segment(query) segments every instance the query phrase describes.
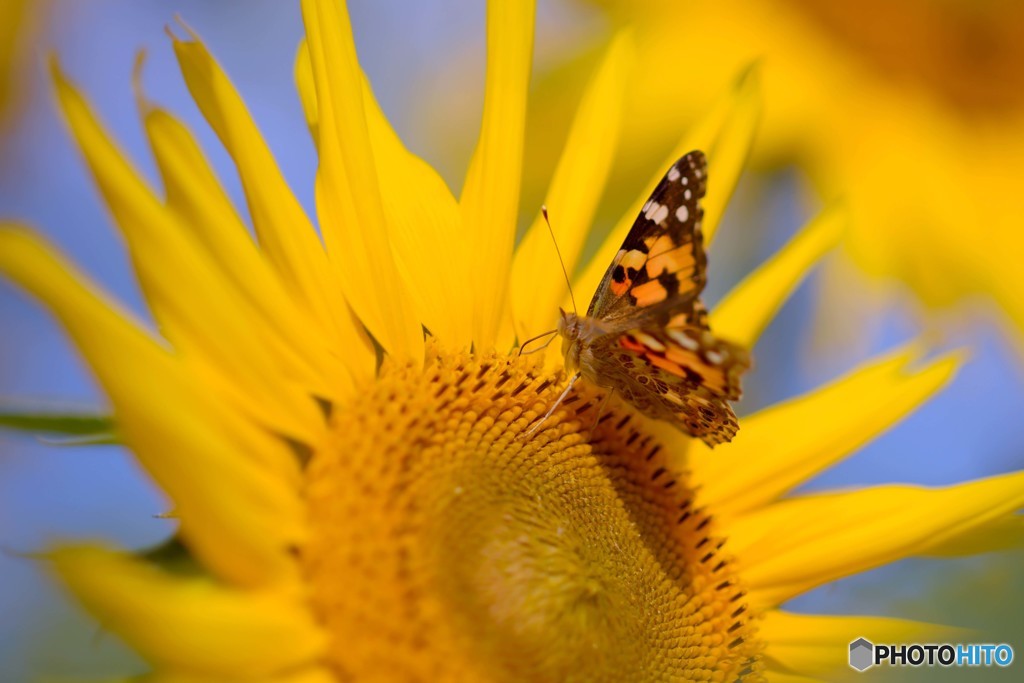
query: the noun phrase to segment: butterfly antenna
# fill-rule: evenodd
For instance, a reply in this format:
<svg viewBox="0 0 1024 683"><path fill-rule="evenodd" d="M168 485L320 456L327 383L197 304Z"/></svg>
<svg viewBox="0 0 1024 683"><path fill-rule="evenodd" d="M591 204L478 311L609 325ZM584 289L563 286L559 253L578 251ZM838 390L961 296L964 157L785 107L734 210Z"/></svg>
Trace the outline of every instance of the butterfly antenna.
<svg viewBox="0 0 1024 683"><path fill-rule="evenodd" d="M570 279L567 272L564 261L562 257L550 222L546 205L541 205L541 211L547 226L554 245L565 280L573 308L574 314L578 314Z"/></svg>

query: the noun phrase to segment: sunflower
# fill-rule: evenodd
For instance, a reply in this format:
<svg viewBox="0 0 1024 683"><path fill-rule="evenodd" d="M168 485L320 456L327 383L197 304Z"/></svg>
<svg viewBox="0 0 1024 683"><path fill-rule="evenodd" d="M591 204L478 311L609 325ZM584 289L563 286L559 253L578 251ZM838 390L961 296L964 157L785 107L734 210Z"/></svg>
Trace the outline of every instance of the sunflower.
<svg viewBox="0 0 1024 683"><path fill-rule="evenodd" d="M31 3L26 0L8 0L0 6L0 134L7 132L12 118L16 115L27 85L24 75L27 65L27 50L47 11L48 2Z"/></svg>
<svg viewBox="0 0 1024 683"><path fill-rule="evenodd" d="M847 644L859 635L894 641L942 634L942 627L885 618L799 615L780 608L787 600L822 584L908 556L977 553L1017 541L1024 474L1017 473L935 490L900 485L794 496L792 489L892 425L942 387L959 365L957 355L921 362L917 344L875 359L826 387L744 418L738 438L714 451L613 401L597 420L597 391L581 386L529 439L522 436L557 398L566 380L556 358L516 353L515 339L550 326L565 295L538 220L513 249L535 6L492 0L487 19L487 87L479 142L458 200L429 166L406 150L380 111L357 60L346 7L335 0L302 2L307 38L295 61L298 86L320 157L316 194L319 235L285 182L238 93L197 36L184 27L171 37L185 80L201 111L235 162L246 195L255 242L186 127L140 92L139 106L164 187L159 195L122 154L58 64L51 69L61 110L127 243L157 330L132 319L30 230L10 223L0 231L0 270L51 308L92 368L112 404L117 435L171 500L178 533L162 548L136 554L100 544L57 547L46 555L59 579L102 625L147 658L160 682L747 680L801 681L827 676L845 664ZM615 151L631 42L617 36L590 81L547 195L565 265L574 270ZM825 211L731 293L710 316L715 332L750 348L790 291L840 236L843 212ZM748 152L759 111L758 75L749 71L673 150L706 149L712 173L704 232L710 240ZM590 291L630 223L625 218L575 280L578 291Z"/></svg>
<svg viewBox="0 0 1024 683"><path fill-rule="evenodd" d="M927 307L962 308L989 301L1013 326L1018 342L1024 329L1024 282L1018 265L1024 257L1021 223L1024 141L1024 40L1024 12L1017 3L928 1L838 3L816 0L731 0L703 2L592 0L616 27L629 26L635 33L639 64L627 89L623 149L611 187L633 187L631 179L657 159L680 125L691 123L737 70L754 60L762 62L767 108L752 164L764 170L796 165L806 179L807 196L829 201L841 196L848 205L851 218L842 253L876 282L904 282ZM607 36L597 35L577 49L577 56L550 70L540 82L529 153L538 168L548 166L553 137L570 117L574 77L591 63ZM862 301L866 286L852 288L844 270L828 269L829 301L822 311L848 310L852 296L837 307L834 298L855 289Z"/></svg>

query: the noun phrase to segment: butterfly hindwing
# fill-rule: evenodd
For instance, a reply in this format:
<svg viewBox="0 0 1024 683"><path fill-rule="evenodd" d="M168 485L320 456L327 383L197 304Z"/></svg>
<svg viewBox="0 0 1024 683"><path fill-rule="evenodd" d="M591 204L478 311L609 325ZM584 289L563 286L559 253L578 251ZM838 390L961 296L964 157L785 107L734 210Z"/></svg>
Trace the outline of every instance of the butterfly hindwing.
<svg viewBox="0 0 1024 683"><path fill-rule="evenodd" d="M613 381L616 389L628 401L648 416L669 421L711 445L731 440L737 429L736 418L729 401L740 397L740 376L750 365L749 355L745 350L729 342L716 338L703 326L685 325L680 327L664 328L656 327L630 330L620 335L608 335L597 342L592 356L597 373Z"/></svg>
<svg viewBox="0 0 1024 683"><path fill-rule="evenodd" d="M645 204L599 285L586 315L612 323L640 317L650 320L661 318L663 324L674 313L691 305L696 301L705 285L706 259L700 227L703 211L698 201L705 195L707 172L705 155L699 151L693 151L679 159L668 171Z"/></svg>

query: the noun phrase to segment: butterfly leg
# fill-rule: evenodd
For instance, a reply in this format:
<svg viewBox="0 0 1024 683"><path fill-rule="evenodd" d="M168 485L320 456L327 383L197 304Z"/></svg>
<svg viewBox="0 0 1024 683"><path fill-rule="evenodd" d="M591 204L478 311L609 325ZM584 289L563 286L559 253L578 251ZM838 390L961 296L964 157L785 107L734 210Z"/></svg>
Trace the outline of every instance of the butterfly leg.
<svg viewBox="0 0 1024 683"><path fill-rule="evenodd" d="M570 379L568 384L562 393L542 418L532 425L526 432L522 434L521 438L526 439L533 435L539 428L553 413L565 399L577 380L581 377L581 373L577 372Z"/></svg>
<svg viewBox="0 0 1024 683"><path fill-rule="evenodd" d="M595 417L590 429L588 440L593 438L593 435L600 421L600 419L608 403L615 391L614 389L610 389L602 399L598 406Z"/></svg>

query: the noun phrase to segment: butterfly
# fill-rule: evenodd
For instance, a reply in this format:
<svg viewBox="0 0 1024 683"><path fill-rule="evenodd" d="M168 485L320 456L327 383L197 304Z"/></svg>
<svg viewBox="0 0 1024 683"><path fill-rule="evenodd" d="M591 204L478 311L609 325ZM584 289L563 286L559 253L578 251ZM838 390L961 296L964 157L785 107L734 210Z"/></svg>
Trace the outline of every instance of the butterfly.
<svg viewBox="0 0 1024 683"><path fill-rule="evenodd" d="M738 430L737 420L729 402L741 397L740 377L752 364L747 350L712 335L699 297L706 284L707 258L703 247L701 198L706 194L707 165L704 153L693 150L673 164L643 207L601 281L585 315L562 311L557 332L562 336L566 370L573 375L563 397L579 377L617 393L646 416L666 421L711 446L731 440Z"/></svg>

